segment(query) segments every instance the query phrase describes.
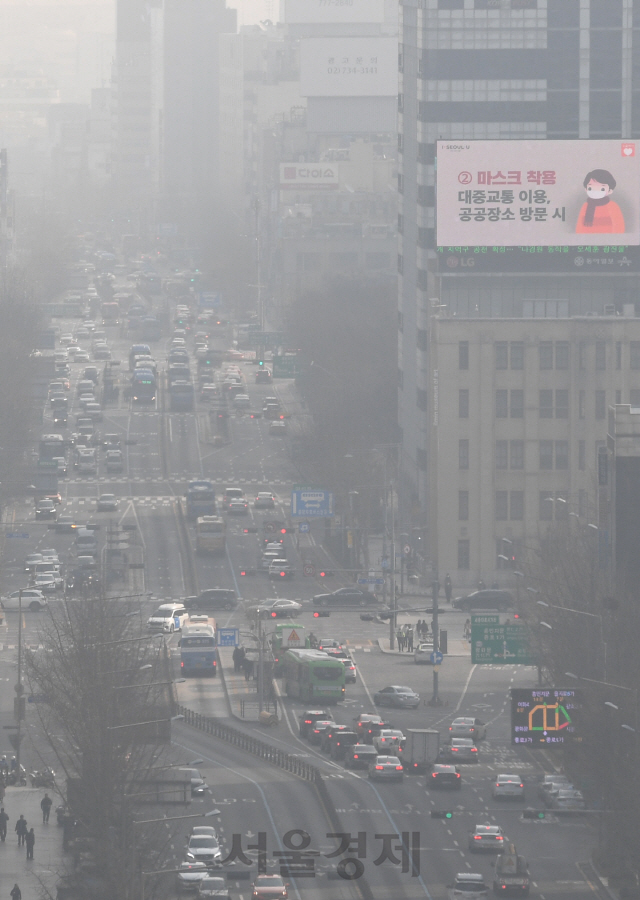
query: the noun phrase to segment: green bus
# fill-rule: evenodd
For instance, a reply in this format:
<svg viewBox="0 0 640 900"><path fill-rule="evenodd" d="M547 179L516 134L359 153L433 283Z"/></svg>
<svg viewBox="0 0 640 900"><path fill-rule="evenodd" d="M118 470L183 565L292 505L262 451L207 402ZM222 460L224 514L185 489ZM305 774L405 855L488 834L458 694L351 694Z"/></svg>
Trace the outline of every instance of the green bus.
<svg viewBox="0 0 640 900"><path fill-rule="evenodd" d="M285 652L284 665L285 691L287 696L301 700L335 703L345 698L345 670L342 661L329 657L325 652L309 649L292 649Z"/></svg>

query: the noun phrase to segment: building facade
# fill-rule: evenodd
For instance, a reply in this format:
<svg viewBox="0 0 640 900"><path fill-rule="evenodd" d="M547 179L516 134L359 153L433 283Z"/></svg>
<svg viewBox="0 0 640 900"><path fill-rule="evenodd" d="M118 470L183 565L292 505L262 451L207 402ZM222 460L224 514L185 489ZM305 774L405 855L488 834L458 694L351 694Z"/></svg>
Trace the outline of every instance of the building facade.
<svg viewBox="0 0 640 900"><path fill-rule="evenodd" d="M556 140L577 141L640 138L640 4L635 0L401 0L399 118L399 311L399 412L403 446L403 481L407 507L416 510L416 524L425 528L436 522L428 504L435 476L430 470L435 376L443 386L442 372L430 357L432 327L469 328L469 341L477 329L487 343L493 329L514 335L503 339L526 344L539 339L538 330L545 327L568 335L548 340L569 340L571 359L577 356L578 329L565 323L584 316L622 315L625 308L637 313L640 261L637 247L532 248L508 247L495 254L482 247L448 247L438 246L436 212L437 140ZM471 543L471 569L491 564L496 547L475 554ZM531 320L534 316L562 316L546 326ZM605 438L595 434L570 440L594 442ZM531 492L525 514L534 522ZM560 384L543 389L552 391L570 389ZM457 568L456 551L446 564ZM556 489L574 492L571 483ZM523 320L508 326L499 320ZM541 482L540 491L553 487ZM621 383L610 391L626 389Z"/></svg>

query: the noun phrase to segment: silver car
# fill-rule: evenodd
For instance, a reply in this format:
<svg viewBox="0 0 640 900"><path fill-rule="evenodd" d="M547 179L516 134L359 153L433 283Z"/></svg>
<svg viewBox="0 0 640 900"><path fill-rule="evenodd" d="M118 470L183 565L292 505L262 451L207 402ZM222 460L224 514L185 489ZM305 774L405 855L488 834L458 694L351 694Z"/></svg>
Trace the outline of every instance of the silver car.
<svg viewBox="0 0 640 900"><path fill-rule="evenodd" d="M432 664L431 659L431 654L434 652L433 643L421 642L414 648L414 660L415 664Z"/></svg>
<svg viewBox="0 0 640 900"><path fill-rule="evenodd" d="M486 724L479 719L472 717L459 717L454 719L449 728L449 734L450 738L457 738L459 737L470 738L477 742L486 738Z"/></svg>
<svg viewBox="0 0 640 900"><path fill-rule="evenodd" d="M195 891L204 878L209 876L209 871L206 865L202 862L188 860L180 863L176 876L177 885L180 890L190 890Z"/></svg>
<svg viewBox="0 0 640 900"><path fill-rule="evenodd" d="M448 887L448 896L449 900L481 900L488 897L489 892L482 875L471 873L458 873L453 884Z"/></svg>
<svg viewBox="0 0 640 900"><path fill-rule="evenodd" d="M552 796L551 805L552 809L561 812L576 812L586 810L586 804L583 795L579 790L571 789L564 789L559 791L553 798Z"/></svg>
<svg viewBox="0 0 640 900"><path fill-rule="evenodd" d="M418 708L420 701L420 695L414 691L410 687L393 685L384 688L374 694L373 699L375 705L386 705L401 708Z"/></svg>
<svg viewBox="0 0 640 900"><path fill-rule="evenodd" d="M472 740L467 738L453 738L448 746L443 749L443 755L455 763L478 762L478 752L477 748Z"/></svg>
<svg viewBox="0 0 640 900"><path fill-rule="evenodd" d="M190 837L187 847L186 855L187 859L199 862L203 862L207 865L217 864L222 857L222 851L217 836L208 834L210 835L194 835Z"/></svg>
<svg viewBox="0 0 640 900"><path fill-rule="evenodd" d="M520 776L516 774L499 774L496 779L492 787L492 797L495 799L524 799L525 795L525 789L524 784Z"/></svg>
<svg viewBox="0 0 640 900"><path fill-rule="evenodd" d="M403 767L400 759L396 756L377 756L374 762L369 765L368 776L370 780L403 780Z"/></svg>

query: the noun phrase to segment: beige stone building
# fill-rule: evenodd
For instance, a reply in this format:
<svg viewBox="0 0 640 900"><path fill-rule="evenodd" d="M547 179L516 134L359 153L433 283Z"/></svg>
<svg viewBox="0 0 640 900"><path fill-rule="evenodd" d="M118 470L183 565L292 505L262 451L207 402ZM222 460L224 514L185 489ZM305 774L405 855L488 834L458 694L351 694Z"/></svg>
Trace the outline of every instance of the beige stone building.
<svg viewBox="0 0 640 900"><path fill-rule="evenodd" d="M513 587L513 572L526 549L535 547L540 533L554 520L574 515L585 524L598 524L597 466L599 449L606 447L608 406L623 403L640 408L640 318L591 316L570 318L461 319L436 316L431 321L429 355L429 456L428 477L431 556L441 582L448 571L456 588L474 587L481 578L488 588L493 582Z"/></svg>

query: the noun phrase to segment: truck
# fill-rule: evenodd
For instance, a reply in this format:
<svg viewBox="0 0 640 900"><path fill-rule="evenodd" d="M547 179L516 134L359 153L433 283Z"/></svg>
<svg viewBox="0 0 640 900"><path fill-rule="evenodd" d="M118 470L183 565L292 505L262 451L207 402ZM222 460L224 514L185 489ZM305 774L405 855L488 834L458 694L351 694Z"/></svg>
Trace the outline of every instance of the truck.
<svg viewBox="0 0 640 900"><path fill-rule="evenodd" d="M407 740L405 749L403 753L403 765L405 772L414 773L426 772L432 765L438 761L440 750L440 735L438 731L429 729L408 729L407 734Z"/></svg>
<svg viewBox="0 0 640 900"><path fill-rule="evenodd" d="M526 897L530 894L530 874L526 859L519 855L513 843L506 843L503 852L496 858L493 883L493 890L496 895L515 894Z"/></svg>

